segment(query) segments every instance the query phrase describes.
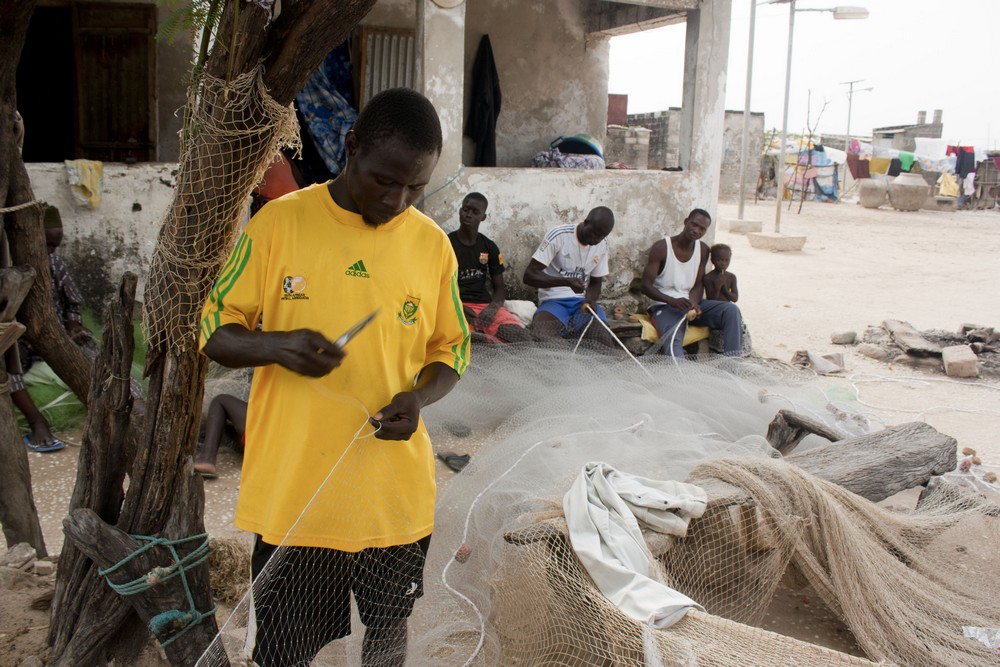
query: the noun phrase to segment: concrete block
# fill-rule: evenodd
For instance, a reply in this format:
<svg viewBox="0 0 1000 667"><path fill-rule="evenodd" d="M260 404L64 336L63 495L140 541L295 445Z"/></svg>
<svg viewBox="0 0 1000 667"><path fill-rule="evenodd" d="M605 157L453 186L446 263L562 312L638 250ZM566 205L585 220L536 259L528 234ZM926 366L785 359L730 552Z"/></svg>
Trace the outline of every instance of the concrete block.
<svg viewBox="0 0 1000 667"><path fill-rule="evenodd" d="M747 238L753 248L768 250L775 252L798 251L802 249L806 241L806 236L791 236L778 233L762 232L758 233L748 233Z"/></svg>
<svg viewBox="0 0 1000 667"><path fill-rule="evenodd" d="M0 561L0 565L19 569L30 565L37 557L36 550L27 543L18 543L10 548Z"/></svg>
<svg viewBox="0 0 1000 667"><path fill-rule="evenodd" d="M741 220L734 218L722 218L721 220L726 228L730 233L745 234L752 232L762 232L762 222L758 220Z"/></svg>
<svg viewBox="0 0 1000 667"><path fill-rule="evenodd" d="M40 576L47 576L53 574L56 565L53 562L45 560L39 560L34 562L33 567L33 574Z"/></svg>
<svg viewBox="0 0 1000 667"><path fill-rule="evenodd" d="M956 345L943 348L942 353L942 357L946 374L951 377L979 377L978 360L975 354L968 345Z"/></svg>
<svg viewBox="0 0 1000 667"><path fill-rule="evenodd" d="M880 346L870 343L863 343L857 346L856 351L864 356L880 361L884 361L889 356L889 352Z"/></svg>
<svg viewBox="0 0 1000 667"><path fill-rule="evenodd" d="M917 369L936 371L940 372L944 370L941 358L935 357L920 357L914 356L904 353L895 356L891 363Z"/></svg>
<svg viewBox="0 0 1000 667"><path fill-rule="evenodd" d="M834 332L831 336L831 341L833 344L844 345L853 345L857 339L857 333L853 331L845 331L841 332Z"/></svg>

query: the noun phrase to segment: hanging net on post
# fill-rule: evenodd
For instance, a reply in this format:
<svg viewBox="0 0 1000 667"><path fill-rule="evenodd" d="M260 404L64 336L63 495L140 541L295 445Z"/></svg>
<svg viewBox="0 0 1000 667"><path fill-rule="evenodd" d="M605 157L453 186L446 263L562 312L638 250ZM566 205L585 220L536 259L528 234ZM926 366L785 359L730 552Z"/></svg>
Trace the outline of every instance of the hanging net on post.
<svg viewBox="0 0 1000 667"><path fill-rule="evenodd" d="M151 349L162 347L177 351L195 349L196 329L206 297L233 245L238 232L247 217L249 193L260 181L270 162L280 147L299 145L298 124L292 107L279 105L267 94L262 81L262 67L227 81L204 74L201 87L190 89L185 126L181 138L180 166L173 201L164 216L145 291L144 322Z"/></svg>
<svg viewBox="0 0 1000 667"><path fill-rule="evenodd" d="M996 505L956 487L932 494L914 510L890 510L807 474L783 460L762 436L778 409L791 406L848 437L865 431L873 421L845 402L835 404L806 377L745 360L673 364L669 358L635 361L604 355L508 346L477 348L469 371L450 396L422 413L437 451L471 452L472 462L458 474L438 463L439 489L434 531L423 579L423 592L409 620L408 665L626 665L809 666L890 664L943 666L997 664L997 652L964 635L964 627L1000 627L1000 591L995 576L995 554L1000 546ZM730 486L739 502L716 503L679 538L645 534L660 580L703 605L669 628L653 631L621 612L600 593L572 551L561 501L585 464L593 460L645 478ZM311 654L325 644L312 614L335 603L321 594L320 582L338 571L308 560L294 562L278 550L253 588L256 602L274 603L274 581L296 579L288 604L290 632L285 645ZM361 427L368 415L358 408L359 435L344 447L299 522L343 521L363 505L365 491L385 493L403 509L409 501L402 489L385 491L376 469L340 479L358 449L392 447ZM351 635L327 645L309 665L361 665L363 615L375 628L409 601L375 594L377 613L351 606ZM830 610L841 636L816 643L764 629L776 615L792 620L809 612L782 604L787 592L800 599L806 591ZM242 660L251 600L245 597L199 664ZM413 564L402 554L391 565L359 566L374 590L393 590L400 577L411 577ZM329 493L350 486L358 494ZM350 396L328 396L331 401L351 401Z"/></svg>

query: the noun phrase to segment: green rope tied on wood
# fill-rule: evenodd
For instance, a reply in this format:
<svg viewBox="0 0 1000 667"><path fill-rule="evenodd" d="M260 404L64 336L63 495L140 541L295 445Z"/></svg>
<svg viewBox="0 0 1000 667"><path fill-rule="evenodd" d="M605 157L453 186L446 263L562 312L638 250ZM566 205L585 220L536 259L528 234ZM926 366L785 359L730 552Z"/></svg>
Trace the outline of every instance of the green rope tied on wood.
<svg viewBox="0 0 1000 667"><path fill-rule="evenodd" d="M209 541L207 532L194 536L172 540L164 538L137 535L130 536L146 543L117 563L106 569L99 569L98 573L104 577L117 570L136 557L157 546L163 546L170 550L174 562L167 566L154 568L144 575L134 580L119 584L107 579L109 586L122 596L131 596L147 590L180 574L189 607L188 611L176 610L166 610L151 619L148 626L150 630L158 639L161 649L169 645L205 618L214 614L217 608L215 604L208 612L201 612L196 609L187 578L186 572L204 562L209 557ZM176 546L201 539L202 543L183 558L179 556ZM175 633L164 641L159 641L159 636L170 632Z"/></svg>

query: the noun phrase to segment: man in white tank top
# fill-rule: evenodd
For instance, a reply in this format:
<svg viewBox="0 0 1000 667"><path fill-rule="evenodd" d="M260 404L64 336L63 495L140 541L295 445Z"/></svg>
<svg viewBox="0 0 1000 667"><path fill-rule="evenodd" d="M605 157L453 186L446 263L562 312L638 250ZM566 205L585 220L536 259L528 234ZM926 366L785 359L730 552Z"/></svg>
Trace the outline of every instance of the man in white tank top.
<svg viewBox="0 0 1000 667"><path fill-rule="evenodd" d="M672 349L663 348L663 353L683 358L682 343L689 316L692 324L723 331L725 355L740 355L742 345L741 314L738 307L730 302L703 300L703 280L709 253L708 245L700 241L711 224L711 216L702 209L694 209L685 220L683 230L675 236L658 240L651 248L642 279L642 292L652 300L649 313L660 336L674 337Z"/></svg>
<svg viewBox="0 0 1000 667"><path fill-rule="evenodd" d="M604 311L597 303L601 293L603 278L609 274L607 237L614 227L614 214L608 207L600 206L591 210L585 220L577 225L567 224L553 228L546 234L524 273L523 281L526 285L538 288L539 306L532 320L532 331L539 340L551 340L573 333L579 335L593 318L592 311L602 320L607 321ZM597 325L586 328L588 338L612 347L616 343L603 327Z"/></svg>

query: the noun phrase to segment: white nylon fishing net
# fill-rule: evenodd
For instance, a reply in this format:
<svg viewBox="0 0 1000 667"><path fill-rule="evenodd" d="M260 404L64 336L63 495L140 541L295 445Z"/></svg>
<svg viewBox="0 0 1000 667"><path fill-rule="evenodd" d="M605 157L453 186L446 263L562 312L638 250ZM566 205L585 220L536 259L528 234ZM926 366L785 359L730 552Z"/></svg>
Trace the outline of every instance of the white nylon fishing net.
<svg viewBox="0 0 1000 667"><path fill-rule="evenodd" d="M1000 627L994 553L999 545L995 505L950 486L911 511L890 511L783 462L763 437L777 410L789 408L821 420L847 437L874 427L872 419L851 410L850 400L832 401L804 375L751 360L723 359L675 364L666 357L634 359L582 350L477 346L469 371L450 396L423 412L436 452L471 453L471 463L459 474L438 463L439 487L435 528L424 574L424 593L410 618L407 664L412 665L858 665L997 665L997 652L963 635L963 627ZM652 631L619 611L599 592L572 553L562 515L562 498L587 462L603 461L619 470L653 479L726 482L746 496L740 503L710 507L683 538L646 535L662 581L704 605L670 628ZM848 631L836 650L761 629L766 616L797 614L780 603L803 592L818 597ZM241 663L250 601L243 599L200 664ZM352 614L353 634L324 648L311 665L361 665L363 629L356 608ZM291 565L278 556L255 586L257 598L267 597L270 583ZM313 627L305 608L291 604L299 612L290 624L304 631L288 642L303 642ZM306 565L305 589L293 594L306 604L320 568ZM306 513L350 512L352 508L316 502Z"/></svg>

